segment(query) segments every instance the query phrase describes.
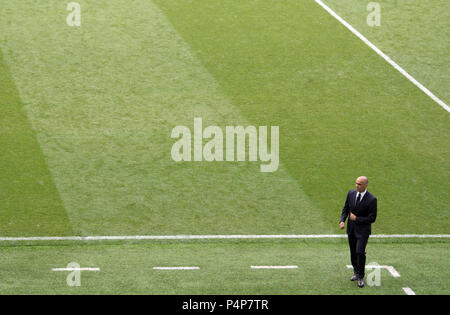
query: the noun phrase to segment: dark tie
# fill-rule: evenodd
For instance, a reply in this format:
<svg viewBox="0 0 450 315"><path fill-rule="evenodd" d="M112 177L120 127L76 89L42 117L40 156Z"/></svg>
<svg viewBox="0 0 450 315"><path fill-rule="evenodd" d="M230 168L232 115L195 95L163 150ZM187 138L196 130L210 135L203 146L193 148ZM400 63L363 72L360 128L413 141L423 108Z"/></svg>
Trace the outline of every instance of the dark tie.
<svg viewBox="0 0 450 315"><path fill-rule="evenodd" d="M361 194L359 192L357 198L356 202L356 206L358 206L361 198Z"/></svg>

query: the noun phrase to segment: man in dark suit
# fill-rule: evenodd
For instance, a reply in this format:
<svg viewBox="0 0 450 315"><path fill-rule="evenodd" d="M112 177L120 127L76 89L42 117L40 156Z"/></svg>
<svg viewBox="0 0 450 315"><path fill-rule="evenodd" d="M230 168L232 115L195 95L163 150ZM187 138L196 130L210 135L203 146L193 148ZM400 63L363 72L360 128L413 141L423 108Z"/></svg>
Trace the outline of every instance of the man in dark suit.
<svg viewBox="0 0 450 315"><path fill-rule="evenodd" d="M351 257L351 262L353 267L354 273L350 280L353 281L358 280L358 286L363 288L364 284L363 280L365 273L366 254L365 250L371 231L371 224L375 222L377 214L377 198L367 191L368 181L367 177L361 176L356 179L356 190L350 190L347 195L346 201L340 219L340 228L343 229L345 225L345 221L349 216L349 220L347 226L347 231Z"/></svg>

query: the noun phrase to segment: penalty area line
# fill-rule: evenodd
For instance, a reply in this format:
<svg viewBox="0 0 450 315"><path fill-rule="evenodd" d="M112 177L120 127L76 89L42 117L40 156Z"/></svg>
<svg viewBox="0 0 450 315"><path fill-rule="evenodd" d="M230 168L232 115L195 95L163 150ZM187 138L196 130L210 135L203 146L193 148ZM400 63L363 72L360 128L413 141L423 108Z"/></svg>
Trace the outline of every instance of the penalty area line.
<svg viewBox="0 0 450 315"><path fill-rule="evenodd" d="M153 267L154 270L198 270L201 268L199 267L196 266L192 267Z"/></svg>
<svg viewBox="0 0 450 315"><path fill-rule="evenodd" d="M0 242L36 241L93 241L126 240L191 240L214 239L322 239L347 238L347 234L317 234L301 235L289 234L287 235L146 235L124 236L53 236L25 237L0 237ZM450 234L375 234L370 236L370 238L384 238L388 239L399 238L422 238L426 239L433 238L450 238Z"/></svg>
<svg viewBox="0 0 450 315"><path fill-rule="evenodd" d="M450 112L450 107L419 82L406 71L395 62L388 56L372 43L358 31L352 26L348 23L335 12L320 0L315 0L315 2L328 12L332 16L342 24L355 35L360 39L386 61L417 87L448 112Z"/></svg>
<svg viewBox="0 0 450 315"><path fill-rule="evenodd" d="M296 265L292 265L274 266L265 265L261 266L250 266L251 269L298 269L298 266Z"/></svg>

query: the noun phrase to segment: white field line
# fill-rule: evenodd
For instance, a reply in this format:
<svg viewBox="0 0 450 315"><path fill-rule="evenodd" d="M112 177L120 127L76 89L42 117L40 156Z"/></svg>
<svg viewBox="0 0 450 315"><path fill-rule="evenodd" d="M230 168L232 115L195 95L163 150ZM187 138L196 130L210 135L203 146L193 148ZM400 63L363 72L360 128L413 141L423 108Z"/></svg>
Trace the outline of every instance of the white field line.
<svg viewBox="0 0 450 315"><path fill-rule="evenodd" d="M198 270L201 268L199 267L153 267L154 270Z"/></svg>
<svg viewBox="0 0 450 315"><path fill-rule="evenodd" d="M406 287L402 288L404 292L408 295L416 295L414 291L410 288L409 287Z"/></svg>
<svg viewBox="0 0 450 315"><path fill-rule="evenodd" d="M52 271L100 271L100 268L53 268Z"/></svg>
<svg viewBox="0 0 450 315"><path fill-rule="evenodd" d="M404 76L421 90L442 107L448 112L450 112L450 107L441 100L430 91L413 77L378 48L373 44L365 37L354 28L320 0L316 0L314 1L323 8L331 15L335 18L355 35L363 41L367 45L390 64Z"/></svg>
<svg viewBox="0 0 450 315"><path fill-rule="evenodd" d="M347 234L319 234L301 235L289 234L287 235L145 235L123 236L53 236L25 237L0 237L0 241L4 242L27 241L92 241L115 240L179 240L202 239L316 239L339 238L347 238ZM372 238L441 238L450 238L450 234L376 234L369 237Z"/></svg>
<svg viewBox="0 0 450 315"><path fill-rule="evenodd" d="M395 269L393 266L381 265L366 265L365 268L368 269L387 269L393 277L400 277L400 275ZM351 265L347 265L347 268L352 269L353 269L353 266Z"/></svg>
<svg viewBox="0 0 450 315"><path fill-rule="evenodd" d="M284 266L251 266L251 269L296 269L299 267L295 265L286 265Z"/></svg>

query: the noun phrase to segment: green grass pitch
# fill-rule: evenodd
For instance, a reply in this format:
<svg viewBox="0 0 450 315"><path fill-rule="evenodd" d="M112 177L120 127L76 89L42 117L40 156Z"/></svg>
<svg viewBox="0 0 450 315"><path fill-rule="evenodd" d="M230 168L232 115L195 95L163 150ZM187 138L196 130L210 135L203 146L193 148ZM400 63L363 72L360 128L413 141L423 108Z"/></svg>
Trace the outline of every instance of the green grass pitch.
<svg viewBox="0 0 450 315"><path fill-rule="evenodd" d="M68 26L67 0L0 0L0 237L67 236L265 234L342 234L337 225L345 196L359 174L369 177L369 189L378 199L378 218L373 227L373 234L450 234L450 130L449 113L426 95L312 0L80 0L81 26ZM0 294L27 293L270 294L360 294L348 280L349 253L345 239L301 240L108 241L100 242L57 241L0 241ZM444 102L450 104L449 2L444 0L380 0L381 25L370 27L366 22L368 1L344 0L323 1ZM195 116L202 118L204 126L279 126L279 166L276 172L260 173L260 162L174 162L171 156L173 127L183 125L192 129ZM370 239L368 246L368 262L394 266L402 276L394 279L382 269L382 285L364 288L366 294L404 294L401 287L410 287L418 294L449 294L449 242L445 239ZM83 267L100 267L100 272L83 272L81 287L68 287L65 273L52 272L52 268L64 267L70 262L77 262ZM200 265L200 270L175 273L155 272L153 265ZM299 265L295 270L251 270L249 265Z"/></svg>

